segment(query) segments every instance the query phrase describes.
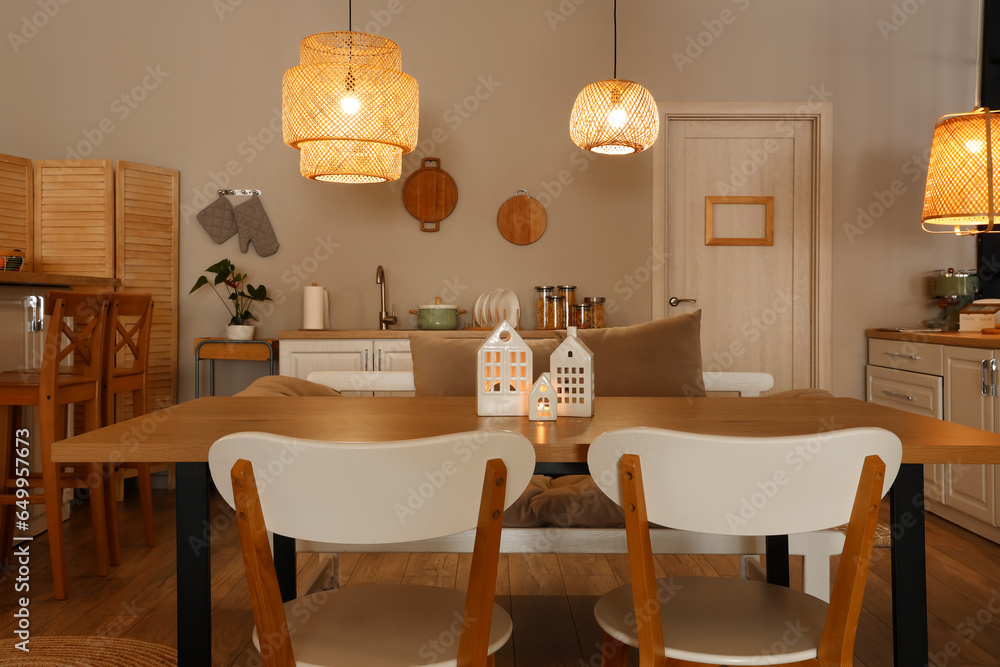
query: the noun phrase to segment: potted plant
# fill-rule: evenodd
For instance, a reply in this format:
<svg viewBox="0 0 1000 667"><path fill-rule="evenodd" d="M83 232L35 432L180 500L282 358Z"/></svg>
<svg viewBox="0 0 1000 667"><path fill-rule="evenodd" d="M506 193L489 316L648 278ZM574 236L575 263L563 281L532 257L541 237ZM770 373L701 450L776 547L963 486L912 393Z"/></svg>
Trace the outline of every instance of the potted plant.
<svg viewBox="0 0 1000 667"><path fill-rule="evenodd" d="M210 280L206 275L201 275L191 289L189 294L209 284L225 306L231 317L227 330L227 337L232 340L253 340L255 326L246 322L256 319L249 309L252 302L271 300L264 285L255 286L245 283L247 275L237 272L234 265L226 258L207 268L205 273L214 274L214 279ZM218 290L218 285L223 285L228 294L225 299Z"/></svg>

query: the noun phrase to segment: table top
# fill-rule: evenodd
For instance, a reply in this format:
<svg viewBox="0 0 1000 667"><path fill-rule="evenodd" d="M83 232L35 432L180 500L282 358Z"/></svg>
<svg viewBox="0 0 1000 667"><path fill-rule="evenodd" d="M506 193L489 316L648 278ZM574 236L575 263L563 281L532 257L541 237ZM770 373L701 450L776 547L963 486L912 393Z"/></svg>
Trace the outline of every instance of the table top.
<svg viewBox="0 0 1000 667"><path fill-rule="evenodd" d="M1000 463L1000 435L849 398L818 397L798 398L596 398L594 418L560 418L554 422L531 422L525 417L478 417L475 398L415 397L203 397L53 444L54 461L206 462L210 444L224 435L241 431L262 431L309 439L372 442L424 437L478 429L508 430L524 434L535 444L539 462L585 462L587 446L597 435L610 430L638 426L669 428L683 431L732 435L769 436L818 433L850 427L871 426L886 428L901 437L904 463Z"/></svg>

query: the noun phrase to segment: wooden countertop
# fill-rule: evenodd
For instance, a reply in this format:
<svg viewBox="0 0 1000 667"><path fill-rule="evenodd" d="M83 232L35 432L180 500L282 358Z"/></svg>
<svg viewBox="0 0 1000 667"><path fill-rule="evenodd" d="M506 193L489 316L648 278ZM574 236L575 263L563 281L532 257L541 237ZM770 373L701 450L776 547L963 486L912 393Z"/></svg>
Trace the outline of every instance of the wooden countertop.
<svg viewBox="0 0 1000 667"><path fill-rule="evenodd" d="M391 329L389 330L300 330L279 332L278 337L284 340L319 340L352 339L406 339L416 336L438 336L448 338L486 338L493 330L469 330L465 329L451 330L415 330ZM555 330L518 330L519 335L523 338L558 338Z"/></svg>
<svg viewBox="0 0 1000 667"><path fill-rule="evenodd" d="M869 338L947 345L963 347L991 349L1000 349L1000 336L969 332L955 332L923 333L890 331L878 329L867 329L864 334Z"/></svg>
<svg viewBox="0 0 1000 667"><path fill-rule="evenodd" d="M89 286L113 288L121 285L120 279L112 278L49 273L29 272L0 271L0 285L77 286Z"/></svg>

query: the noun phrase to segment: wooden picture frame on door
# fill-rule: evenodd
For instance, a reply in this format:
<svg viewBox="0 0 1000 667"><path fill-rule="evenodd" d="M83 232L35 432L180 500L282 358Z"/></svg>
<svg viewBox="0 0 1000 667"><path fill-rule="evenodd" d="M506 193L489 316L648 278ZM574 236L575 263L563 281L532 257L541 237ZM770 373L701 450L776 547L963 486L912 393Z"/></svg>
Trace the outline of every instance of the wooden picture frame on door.
<svg viewBox="0 0 1000 667"><path fill-rule="evenodd" d="M774 198L770 196L705 196L705 244L711 246L774 246L773 218ZM714 210L716 205L761 205L765 206L764 215L764 235L760 237L715 237Z"/></svg>

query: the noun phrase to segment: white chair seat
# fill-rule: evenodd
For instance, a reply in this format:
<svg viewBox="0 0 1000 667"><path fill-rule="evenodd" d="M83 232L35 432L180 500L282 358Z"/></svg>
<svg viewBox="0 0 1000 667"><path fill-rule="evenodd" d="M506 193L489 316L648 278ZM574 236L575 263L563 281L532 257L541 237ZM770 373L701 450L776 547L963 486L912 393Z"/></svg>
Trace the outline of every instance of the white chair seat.
<svg viewBox="0 0 1000 667"><path fill-rule="evenodd" d="M779 586L738 579L703 577L672 577L657 580L666 657L709 664L740 665L763 665L782 664L815 658L826 617L828 604L804 593ZM595 616L602 629L617 640L634 648L638 647L637 632L631 585L625 585L603 596L595 606Z"/></svg>
<svg viewBox="0 0 1000 667"><path fill-rule="evenodd" d="M407 667L411 665L447 666L456 664L466 593L432 586L380 584L350 587L308 595L284 604L296 664L305 667L355 666L374 667ZM489 654L493 654L510 638L513 621L504 609L494 604L490 631ZM261 649L256 626L252 632L255 648Z"/></svg>

